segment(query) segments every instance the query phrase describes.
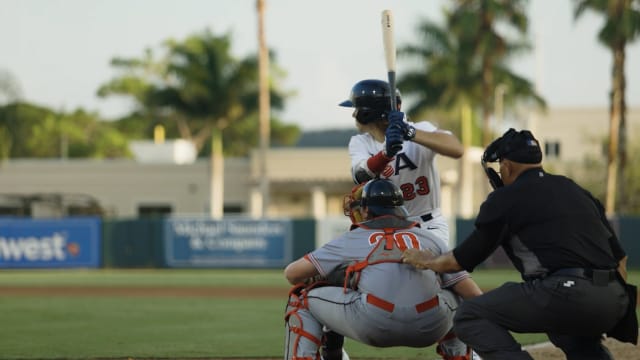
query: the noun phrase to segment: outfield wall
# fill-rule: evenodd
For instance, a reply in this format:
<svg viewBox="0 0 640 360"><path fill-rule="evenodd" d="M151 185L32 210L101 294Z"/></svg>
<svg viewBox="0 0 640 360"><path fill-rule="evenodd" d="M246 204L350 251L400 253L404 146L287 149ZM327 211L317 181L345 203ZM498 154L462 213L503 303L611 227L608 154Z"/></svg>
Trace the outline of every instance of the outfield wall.
<svg viewBox="0 0 640 360"><path fill-rule="evenodd" d="M46 219L14 218L6 218L0 219L0 268L95 268L100 266L102 254L101 245L101 218L87 217L85 218Z"/></svg>
<svg viewBox="0 0 640 360"><path fill-rule="evenodd" d="M348 228L349 222L336 219L316 220L310 219L272 219L258 220L241 217L216 220L205 218L189 217L133 219L103 219L96 217L75 217L58 219L0 218L0 268L218 268L280 268L326 242ZM640 217L621 217L612 221L622 243L629 256L628 267L640 269ZM473 220L457 219L455 223L458 244L473 230ZM510 263L503 251L498 251L482 264L486 267L511 267Z"/></svg>

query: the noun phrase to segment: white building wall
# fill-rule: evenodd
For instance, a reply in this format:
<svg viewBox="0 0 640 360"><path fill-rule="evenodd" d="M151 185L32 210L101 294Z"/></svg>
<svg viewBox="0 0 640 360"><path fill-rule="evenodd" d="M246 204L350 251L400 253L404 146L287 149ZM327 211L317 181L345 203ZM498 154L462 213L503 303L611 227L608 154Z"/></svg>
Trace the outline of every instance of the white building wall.
<svg viewBox="0 0 640 360"><path fill-rule="evenodd" d="M134 217L138 215L138 207L142 205L170 205L174 214L199 214L208 212L209 176L209 163L205 160L186 165L164 164L142 164L127 160L104 161L84 160L11 160L3 163L0 167L0 192L12 194L57 193L77 193L90 195L96 198L105 209L109 215L120 217ZM245 189L247 188L246 161L229 159L225 176L227 183L236 185L225 194L226 203L245 205L247 201ZM236 172L242 170L241 175Z"/></svg>
<svg viewBox="0 0 640 360"><path fill-rule="evenodd" d="M12 160L0 163L0 194L75 193L91 195L114 217L136 217L141 205L169 205L174 215L207 215L209 210L210 164L208 159L198 160L191 164L147 164L129 160ZM342 219L342 199L353 187L350 171L350 164L347 148L279 148L270 150L267 159L268 176L270 180L269 217L312 217ZM551 109L548 113L537 116L535 134L541 142L558 141L561 146L561 158L543 160L564 163L580 161L586 154L602 154L598 140L606 137L608 130L608 115L606 109ZM471 181L465 183L465 189L461 188L460 161L440 156L438 164L442 180L442 208L444 215L452 219L466 209L468 217L475 216L488 191L488 184L479 163L482 148L470 149L470 163ZM259 180L257 157L255 151L250 158L227 158L224 162L224 204L226 208L238 209L242 215L250 216ZM640 122L640 109L631 109L628 115L630 143L635 141Z"/></svg>

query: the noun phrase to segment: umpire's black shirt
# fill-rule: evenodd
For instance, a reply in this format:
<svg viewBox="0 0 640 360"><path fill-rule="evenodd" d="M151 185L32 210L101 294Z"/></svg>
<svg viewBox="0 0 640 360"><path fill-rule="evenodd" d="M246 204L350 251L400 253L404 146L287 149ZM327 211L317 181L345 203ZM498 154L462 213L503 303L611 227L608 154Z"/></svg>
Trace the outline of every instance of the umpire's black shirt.
<svg viewBox="0 0 640 360"><path fill-rule="evenodd" d="M475 230L465 241L454 249L453 253L458 263L467 271L471 271L495 251L498 246L502 246L514 265L520 272L524 278L534 277L550 273L562 268L614 269L625 255L605 216L601 204L586 191L571 180L563 176L548 174L541 167L526 170L511 184L497 189L490 194L482 205L475 223Z"/></svg>

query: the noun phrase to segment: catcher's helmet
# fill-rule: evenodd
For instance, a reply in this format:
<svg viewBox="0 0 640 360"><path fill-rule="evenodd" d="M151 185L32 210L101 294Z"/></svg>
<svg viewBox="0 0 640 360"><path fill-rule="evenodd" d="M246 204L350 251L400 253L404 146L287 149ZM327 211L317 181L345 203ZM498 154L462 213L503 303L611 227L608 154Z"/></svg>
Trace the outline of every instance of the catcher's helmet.
<svg viewBox="0 0 640 360"><path fill-rule="evenodd" d="M365 184L363 188L360 203L362 207L367 207L370 214L374 216L387 215L393 215L403 217L407 217L408 213L404 206L404 199L401 191L394 183L389 180L383 179L372 179Z"/></svg>
<svg viewBox="0 0 640 360"><path fill-rule="evenodd" d="M365 124L385 119L390 109L391 97L391 92L389 84L385 81L373 79L361 80L353 86L350 93L349 99L342 102L338 105L345 107L355 107L354 116L358 122ZM398 107L401 104L400 93L396 89L396 103Z"/></svg>

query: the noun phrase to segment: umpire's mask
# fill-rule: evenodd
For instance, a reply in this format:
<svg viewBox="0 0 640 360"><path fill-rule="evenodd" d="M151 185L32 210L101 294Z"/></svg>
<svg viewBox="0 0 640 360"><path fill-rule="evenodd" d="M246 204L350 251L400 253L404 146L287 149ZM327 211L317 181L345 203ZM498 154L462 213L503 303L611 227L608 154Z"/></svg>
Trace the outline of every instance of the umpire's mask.
<svg viewBox="0 0 640 360"><path fill-rule="evenodd" d="M517 131L511 128L499 138L493 141L485 150L481 159L481 163L491 185L495 189L504 186L502 179L496 171L487 164L488 163L499 161L504 158L518 163L533 164L540 163L542 159L542 153L538 142L530 131L526 130Z"/></svg>

